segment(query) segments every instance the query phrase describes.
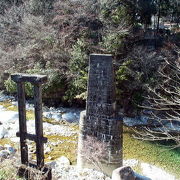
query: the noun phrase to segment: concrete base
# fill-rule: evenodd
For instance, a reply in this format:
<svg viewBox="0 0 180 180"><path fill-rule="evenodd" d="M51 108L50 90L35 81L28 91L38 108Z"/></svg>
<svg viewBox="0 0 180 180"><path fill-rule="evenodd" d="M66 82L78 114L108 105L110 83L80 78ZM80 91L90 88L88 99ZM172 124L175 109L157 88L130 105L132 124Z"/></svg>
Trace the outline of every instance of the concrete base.
<svg viewBox="0 0 180 180"><path fill-rule="evenodd" d="M80 115L80 121L79 123L80 129L78 141L78 149L77 162L77 166L79 169L88 168L95 169L101 171L105 174L109 176L111 176L114 169L115 169L122 166L122 160L121 160L117 158L119 161L114 163L115 162L111 163L107 162L107 160L105 160L103 161L108 163L103 163L97 162L98 160L97 158L94 159L97 159L96 162L93 159L93 154L88 154L88 149L86 155L86 148L90 147L84 143L86 139L85 138L83 133L84 131L85 125L84 127L86 120L86 111L82 111ZM105 152L106 154L107 152L107 158L109 155L106 149Z"/></svg>
<svg viewBox="0 0 180 180"><path fill-rule="evenodd" d="M113 170L116 169L121 166L120 162L119 164L101 163L99 163L97 164L96 162L92 162L85 160L85 157L81 158L83 157L78 156L77 164L77 168L80 169L87 168L92 169L96 169L94 170L100 171L107 175L107 176L111 177Z"/></svg>

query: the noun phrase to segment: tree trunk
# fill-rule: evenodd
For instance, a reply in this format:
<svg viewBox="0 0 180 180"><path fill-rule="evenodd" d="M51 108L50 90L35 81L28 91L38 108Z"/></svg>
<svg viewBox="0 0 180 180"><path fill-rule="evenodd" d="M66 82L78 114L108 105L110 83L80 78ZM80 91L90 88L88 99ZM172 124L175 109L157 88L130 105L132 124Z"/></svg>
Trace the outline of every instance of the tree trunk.
<svg viewBox="0 0 180 180"><path fill-rule="evenodd" d="M159 31L160 20L161 12L161 8L160 10L161 6L161 0L159 0L158 7L158 14L157 27L157 34Z"/></svg>

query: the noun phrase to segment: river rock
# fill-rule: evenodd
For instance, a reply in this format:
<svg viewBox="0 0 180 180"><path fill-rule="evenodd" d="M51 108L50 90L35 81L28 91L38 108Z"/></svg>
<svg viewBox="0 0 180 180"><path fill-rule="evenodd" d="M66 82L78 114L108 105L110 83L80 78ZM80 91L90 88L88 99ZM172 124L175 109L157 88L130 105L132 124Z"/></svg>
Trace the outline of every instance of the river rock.
<svg viewBox="0 0 180 180"><path fill-rule="evenodd" d="M82 169L80 172L79 170L78 177L80 177L76 179L80 179L87 180L85 179L90 180L108 180L112 179L101 172L95 170L93 169L86 168Z"/></svg>
<svg viewBox="0 0 180 180"><path fill-rule="evenodd" d="M52 169L54 176L56 173L56 178L60 180L110 180L112 179L106 176L106 175L101 172L97 171L93 169L91 169L85 168L81 170L80 170L75 166L72 165L68 166L59 166L55 168ZM53 167L54 161L50 163L51 167Z"/></svg>
<svg viewBox="0 0 180 180"><path fill-rule="evenodd" d="M141 163L141 166L142 172L145 176L146 175L153 180L176 180L175 176L172 175L166 172L162 169L152 165L145 163Z"/></svg>
<svg viewBox="0 0 180 180"><path fill-rule="evenodd" d="M26 110L34 110L34 104L32 104L26 103Z"/></svg>
<svg viewBox="0 0 180 180"><path fill-rule="evenodd" d="M0 146L0 151L3 150L4 150L4 148L1 144Z"/></svg>
<svg viewBox="0 0 180 180"><path fill-rule="evenodd" d="M11 104L15 106L18 106L18 102L16 101L12 101Z"/></svg>
<svg viewBox="0 0 180 180"><path fill-rule="evenodd" d="M116 169L112 172L112 180L135 180L135 176L133 171L130 166L123 166L125 167L121 167Z"/></svg>
<svg viewBox="0 0 180 180"><path fill-rule="evenodd" d="M44 132L46 135L57 134L65 136L71 136L75 134L76 133L77 133L76 131L72 130L72 128L67 126L61 125L55 125L48 123L44 122L46 123L43 123L43 126Z"/></svg>
<svg viewBox="0 0 180 180"><path fill-rule="evenodd" d="M7 130L8 128L7 134L5 134L4 138L11 138L16 137L16 132L20 131L19 130L19 122L18 121L15 123L4 124L4 126Z"/></svg>
<svg viewBox="0 0 180 180"><path fill-rule="evenodd" d="M7 129L2 126L4 125L0 125L0 139L4 138L7 133L8 133Z"/></svg>
<svg viewBox="0 0 180 180"><path fill-rule="evenodd" d="M17 143L21 142L20 141L20 138L18 137L14 137L10 138L11 141Z"/></svg>
<svg viewBox="0 0 180 180"><path fill-rule="evenodd" d="M52 118L52 113L50 112L43 112L43 116L46 118L50 118L48 119Z"/></svg>
<svg viewBox="0 0 180 180"><path fill-rule="evenodd" d="M58 166L64 166L62 167L66 166L69 166L70 164L70 162L68 158L64 156L62 156L56 160L57 167Z"/></svg>
<svg viewBox="0 0 180 180"><path fill-rule="evenodd" d="M73 122L77 121L77 117L76 113L68 112L69 113L65 113L62 115L62 119L68 121L69 122Z"/></svg>
<svg viewBox="0 0 180 180"><path fill-rule="evenodd" d="M3 106L1 104L0 106L0 111L1 111L5 110Z"/></svg>
<svg viewBox="0 0 180 180"><path fill-rule="evenodd" d="M175 133L179 133L180 131L180 125L177 123L170 122L168 123L163 125L162 127L152 128L152 130L162 132Z"/></svg>
<svg viewBox="0 0 180 180"><path fill-rule="evenodd" d="M0 102L7 101L8 100L12 100L12 101L16 99L12 96L8 96L3 94L0 94Z"/></svg>
<svg viewBox="0 0 180 180"><path fill-rule="evenodd" d="M123 118L123 122L125 125L130 127L142 125L148 125L149 123L149 117L147 116L140 116L133 118L129 117L125 117Z"/></svg>
<svg viewBox="0 0 180 180"><path fill-rule="evenodd" d="M14 122L18 121L19 118L18 113L19 112L11 111L1 111L0 114L1 112L1 116L2 118L0 120L2 124L5 123L5 124L12 123L16 123Z"/></svg>
<svg viewBox="0 0 180 180"><path fill-rule="evenodd" d="M56 121L60 121L62 119L62 115L59 113L53 113L52 115L52 119L54 119Z"/></svg>
<svg viewBox="0 0 180 180"><path fill-rule="evenodd" d="M138 165L139 161L136 159L129 159L125 160L124 158L123 163L124 166L129 166L133 167Z"/></svg>
<svg viewBox="0 0 180 180"><path fill-rule="evenodd" d="M134 171L135 179L136 180L153 180L149 178L141 175L135 172Z"/></svg>
<svg viewBox="0 0 180 180"><path fill-rule="evenodd" d="M44 153L46 154L52 151L53 150L49 147L45 147L44 150L45 148Z"/></svg>
<svg viewBox="0 0 180 180"><path fill-rule="evenodd" d="M15 154L16 150L16 149L11 146L7 144L5 144L4 147L5 147L8 152L9 150L9 154Z"/></svg>
<svg viewBox="0 0 180 180"><path fill-rule="evenodd" d="M0 157L3 158L7 158L9 155L10 154L8 150L1 150L0 153Z"/></svg>

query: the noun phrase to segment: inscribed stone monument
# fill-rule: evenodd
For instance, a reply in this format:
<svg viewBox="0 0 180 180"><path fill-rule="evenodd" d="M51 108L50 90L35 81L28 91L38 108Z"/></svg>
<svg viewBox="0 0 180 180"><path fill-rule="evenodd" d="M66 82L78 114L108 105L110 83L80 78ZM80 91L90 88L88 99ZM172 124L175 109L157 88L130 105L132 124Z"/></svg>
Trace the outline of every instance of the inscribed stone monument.
<svg viewBox="0 0 180 180"><path fill-rule="evenodd" d="M104 154L107 155L102 164L102 168L105 173L110 175L113 170L114 169L122 165L122 120L117 118L115 92L114 69L113 71L112 55L104 55L92 54L91 56L90 54L88 83L87 96L86 111L81 112L80 123L80 129L78 147L78 159L77 163L80 168L90 167L90 163L87 162L86 157L82 154L83 148L89 148L84 144L87 136L95 137L99 141L107 144L107 149L104 150Z"/></svg>

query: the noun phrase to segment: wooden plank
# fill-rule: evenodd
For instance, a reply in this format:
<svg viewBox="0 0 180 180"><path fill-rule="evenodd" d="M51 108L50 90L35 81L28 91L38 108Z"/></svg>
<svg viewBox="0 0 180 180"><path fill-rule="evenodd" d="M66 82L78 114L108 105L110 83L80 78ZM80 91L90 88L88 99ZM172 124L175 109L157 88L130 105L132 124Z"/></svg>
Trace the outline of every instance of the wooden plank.
<svg viewBox="0 0 180 180"><path fill-rule="evenodd" d="M20 140L21 156L21 163L27 165L28 163L28 147L26 142L26 138L25 134L27 133L26 118L26 114L25 97L25 88L24 83L20 82L18 84L17 82L18 98L18 103L19 119L19 124Z"/></svg>
<svg viewBox="0 0 180 180"><path fill-rule="evenodd" d="M36 142L37 140L37 136L33 134L26 133L23 135L27 138L26 139ZM40 140L44 142L42 143L47 143L48 139L49 138L44 137ZM18 137L20 137L20 132L17 132L16 135Z"/></svg>
<svg viewBox="0 0 180 180"><path fill-rule="evenodd" d="M17 74L13 74L11 75L11 79L16 82L24 82L39 83L43 83L47 82L47 76L45 75L37 75L33 74L31 75L27 74L19 73Z"/></svg>
<svg viewBox="0 0 180 180"><path fill-rule="evenodd" d="M36 151L37 161L37 165L38 169L41 169L44 165L44 148L42 139L43 137L43 132L42 115L42 88L41 84L34 84L34 99L35 115L35 123L36 137Z"/></svg>

